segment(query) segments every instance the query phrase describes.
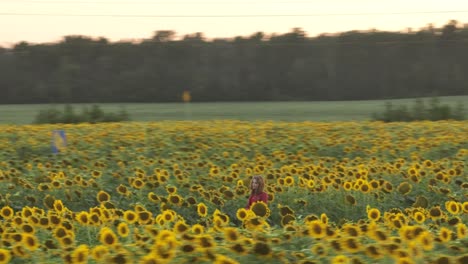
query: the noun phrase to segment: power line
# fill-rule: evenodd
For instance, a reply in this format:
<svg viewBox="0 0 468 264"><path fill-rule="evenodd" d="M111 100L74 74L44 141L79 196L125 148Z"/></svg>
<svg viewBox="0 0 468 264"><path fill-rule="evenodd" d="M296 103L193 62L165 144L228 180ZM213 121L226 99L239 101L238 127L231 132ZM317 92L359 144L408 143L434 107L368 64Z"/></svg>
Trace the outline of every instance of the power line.
<svg viewBox="0 0 468 264"><path fill-rule="evenodd" d="M248 1L228 1L230 2L222 1L203 1L199 2L191 1L138 1L85 1L59 1L37 0L38 1L30 0L24 0L20 1L16 0L14 1L5 1L8 2L12 2L16 4L21 3L39 3L63 4L113 4L133 4L131 5L140 4L163 5L170 4L213 4L219 5L230 4L250 4L248 5L257 4L261 5L270 4L317 4L309 1L299 1L295 0L287 1L283 0L271 1L262 1L258 2Z"/></svg>
<svg viewBox="0 0 468 264"><path fill-rule="evenodd" d="M468 13L468 10L458 10L454 11L426 11L404 12L391 12L369 13L322 13L300 14L249 14L227 15L154 15L132 14L84 14L62 13L27 13L5 12L0 13L0 16L35 16L58 17L107 17L130 18L246 18L279 17L316 17L339 16L371 16L394 15L404 15L427 14L443 14Z"/></svg>

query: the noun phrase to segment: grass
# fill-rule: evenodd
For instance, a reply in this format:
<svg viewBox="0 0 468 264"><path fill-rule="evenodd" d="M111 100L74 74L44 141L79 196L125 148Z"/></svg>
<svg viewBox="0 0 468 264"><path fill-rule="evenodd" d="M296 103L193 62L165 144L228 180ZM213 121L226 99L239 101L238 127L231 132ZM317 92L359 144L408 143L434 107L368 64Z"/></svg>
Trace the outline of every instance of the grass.
<svg viewBox="0 0 468 264"><path fill-rule="evenodd" d="M192 103L188 104L180 103L107 103L98 105L106 112L118 112L123 106L129 114L132 121L186 120L236 119L241 120L269 120L292 121L359 121L370 120L372 113L384 111L385 102L391 102L396 105L401 104L412 106L414 99L395 99L390 100L346 101L276 102L232 102ZM47 104L17 104L15 105L0 105L0 124L31 124L39 110L46 109L52 106ZM466 96L458 96L440 97L441 103L455 106L458 102L468 106L468 95ZM73 104L74 110L79 113L84 106L90 106L90 104ZM59 110L63 110L63 105L55 105ZM468 115L468 107L465 107L465 115Z"/></svg>

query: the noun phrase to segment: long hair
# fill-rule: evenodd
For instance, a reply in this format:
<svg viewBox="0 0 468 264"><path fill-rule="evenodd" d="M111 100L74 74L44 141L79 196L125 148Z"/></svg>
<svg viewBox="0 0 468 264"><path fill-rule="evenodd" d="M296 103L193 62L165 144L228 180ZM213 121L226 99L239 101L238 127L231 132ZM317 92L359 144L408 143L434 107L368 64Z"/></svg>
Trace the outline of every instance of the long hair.
<svg viewBox="0 0 468 264"><path fill-rule="evenodd" d="M250 185L251 189L252 189L252 183L254 179L257 180L258 186L259 187L255 190L252 190L251 194L252 195L259 194L263 192L265 184L263 177L260 175L254 175L252 178Z"/></svg>

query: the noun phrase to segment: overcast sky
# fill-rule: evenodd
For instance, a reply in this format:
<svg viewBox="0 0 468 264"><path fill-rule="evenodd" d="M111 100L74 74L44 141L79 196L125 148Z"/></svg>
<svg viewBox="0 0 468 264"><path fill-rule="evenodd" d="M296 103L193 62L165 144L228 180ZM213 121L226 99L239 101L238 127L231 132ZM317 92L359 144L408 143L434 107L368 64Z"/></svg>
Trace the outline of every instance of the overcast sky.
<svg viewBox="0 0 468 264"><path fill-rule="evenodd" d="M365 30L373 28L379 30L402 31L409 27L418 29L431 23L439 27L454 19L462 23L468 23L468 0L288 0L205 0L199 1L179 0L52 0L0 0L0 46L10 46L21 41L26 41L35 43L60 41L65 35L83 35L93 37L105 37L112 41L149 38L158 30L175 30L178 36L202 31L207 38L227 38L237 36L247 36L259 31L269 34L274 33L283 34L295 27L301 27L310 37L323 33L334 33L352 30Z"/></svg>

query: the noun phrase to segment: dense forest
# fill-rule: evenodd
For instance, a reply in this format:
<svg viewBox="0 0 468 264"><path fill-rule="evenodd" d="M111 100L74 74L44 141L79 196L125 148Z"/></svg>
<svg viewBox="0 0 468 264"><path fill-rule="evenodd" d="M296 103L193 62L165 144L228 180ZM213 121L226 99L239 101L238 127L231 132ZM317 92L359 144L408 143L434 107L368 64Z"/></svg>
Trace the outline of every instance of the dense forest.
<svg viewBox="0 0 468 264"><path fill-rule="evenodd" d="M84 36L66 36L61 42L36 44L21 42L10 48L0 48L0 103L51 103L136 102L171 102L180 101L183 90L189 90L193 101L255 101L384 99L444 95L468 95L468 27L451 20L441 28L429 27L404 32L354 31L310 37L298 27L287 33L267 35L259 32L250 36L208 40L200 33L195 33L176 40L174 31L156 31L153 37L136 42L111 42L104 38L95 39Z"/></svg>

